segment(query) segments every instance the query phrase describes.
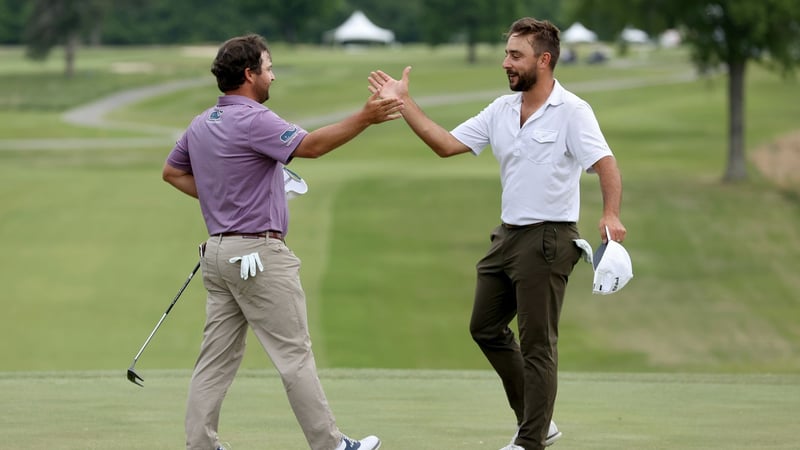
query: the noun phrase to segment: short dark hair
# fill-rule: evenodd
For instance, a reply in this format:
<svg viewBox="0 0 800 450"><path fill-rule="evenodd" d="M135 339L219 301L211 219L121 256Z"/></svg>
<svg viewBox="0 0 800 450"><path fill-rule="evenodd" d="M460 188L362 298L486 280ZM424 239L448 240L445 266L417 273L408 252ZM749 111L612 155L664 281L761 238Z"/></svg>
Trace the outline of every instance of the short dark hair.
<svg viewBox="0 0 800 450"><path fill-rule="evenodd" d="M238 88L244 83L245 79L244 73L247 68L256 73L261 73L262 59L262 52L269 51L266 41L263 37L257 34L249 34L232 38L223 43L219 49L211 68L211 72L215 75L218 88L224 93Z"/></svg>
<svg viewBox="0 0 800 450"><path fill-rule="evenodd" d="M547 52L551 54L550 68L554 69L560 55L560 31L555 25L546 20L540 20L530 17L524 17L514 22L505 35L507 37L514 35L525 36L530 36L529 41L537 55Z"/></svg>

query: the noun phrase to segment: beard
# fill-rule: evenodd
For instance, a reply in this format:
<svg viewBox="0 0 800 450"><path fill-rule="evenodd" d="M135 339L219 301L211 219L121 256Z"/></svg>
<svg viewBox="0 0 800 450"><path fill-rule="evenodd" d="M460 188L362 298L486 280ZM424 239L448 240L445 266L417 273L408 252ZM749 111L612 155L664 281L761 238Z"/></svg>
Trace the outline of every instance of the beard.
<svg viewBox="0 0 800 450"><path fill-rule="evenodd" d="M259 103L263 103L267 101L270 97L269 92L271 86L268 84L256 84L254 93Z"/></svg>
<svg viewBox="0 0 800 450"><path fill-rule="evenodd" d="M531 71L526 73L511 72L507 72L507 75L512 76L512 75L517 77L516 83L513 83L509 78L509 86L512 91L518 92L522 92L530 90L537 83L538 79L537 75L535 71Z"/></svg>
<svg viewBox="0 0 800 450"><path fill-rule="evenodd" d="M260 92L259 93L259 99L260 99L259 103L263 103L267 101L269 98L269 88L267 88Z"/></svg>

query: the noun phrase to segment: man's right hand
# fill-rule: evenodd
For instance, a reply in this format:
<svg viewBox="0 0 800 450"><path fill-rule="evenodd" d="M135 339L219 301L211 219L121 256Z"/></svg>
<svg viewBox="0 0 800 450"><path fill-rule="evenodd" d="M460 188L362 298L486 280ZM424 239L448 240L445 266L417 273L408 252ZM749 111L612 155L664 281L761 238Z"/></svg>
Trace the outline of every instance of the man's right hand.
<svg viewBox="0 0 800 450"><path fill-rule="evenodd" d="M407 66L404 70L400 81L396 80L381 70L371 72L369 78L369 90L374 94L378 94L383 98L397 98L404 99L409 96L409 74L411 70L411 66Z"/></svg>
<svg viewBox="0 0 800 450"><path fill-rule="evenodd" d="M364 107L362 112L369 124L377 124L402 117L402 111L404 107L403 101L397 97L386 98L379 95L376 91L370 97Z"/></svg>

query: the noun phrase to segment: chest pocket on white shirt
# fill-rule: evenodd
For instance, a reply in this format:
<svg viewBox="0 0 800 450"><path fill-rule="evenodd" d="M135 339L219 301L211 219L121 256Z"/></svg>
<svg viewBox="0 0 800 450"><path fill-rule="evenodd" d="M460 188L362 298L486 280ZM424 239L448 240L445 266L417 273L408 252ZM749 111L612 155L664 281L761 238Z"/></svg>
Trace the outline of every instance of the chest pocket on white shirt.
<svg viewBox="0 0 800 450"><path fill-rule="evenodd" d="M558 130L536 129L531 132L528 143L529 147L524 149L523 152L527 160L535 164L543 164L550 163L556 153L556 143L558 136Z"/></svg>

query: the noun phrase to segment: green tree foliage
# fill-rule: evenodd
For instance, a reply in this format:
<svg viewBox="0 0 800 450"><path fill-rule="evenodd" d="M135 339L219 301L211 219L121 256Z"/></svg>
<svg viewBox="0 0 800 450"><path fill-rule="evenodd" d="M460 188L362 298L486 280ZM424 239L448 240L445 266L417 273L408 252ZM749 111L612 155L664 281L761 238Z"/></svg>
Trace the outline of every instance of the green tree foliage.
<svg viewBox="0 0 800 450"><path fill-rule="evenodd" d="M321 36L321 26L331 15L339 5L339 1L325 0L239 0L239 7L247 17L259 16L268 18L274 28L274 35L284 41L293 44L303 41L309 41L304 33L309 30L314 30L317 36ZM319 41L319 37L312 41Z"/></svg>
<svg viewBox="0 0 800 450"><path fill-rule="evenodd" d="M448 42L464 42L467 47L467 61L473 64L476 60L476 47L478 43L498 44L504 41L504 35L513 21L521 17L528 16L549 20L558 24L561 17L561 3L557 0L427 0L423 3L421 21L424 41L432 45L436 45Z"/></svg>
<svg viewBox="0 0 800 450"><path fill-rule="evenodd" d="M20 38L23 34L25 18L30 4L16 0L0 0L0 44L19 44Z"/></svg>
<svg viewBox="0 0 800 450"><path fill-rule="evenodd" d="M502 34L516 17L531 16L549 19L558 25L562 15L562 0L405 0L401 2L376 2L372 0L232 0L224 2L207 0L45 0L22 2L16 0L0 0L0 43L18 44L23 42L23 29L28 28L28 34L39 42L46 43L37 33L46 30L45 36L57 42L43 46L49 50L38 54L45 56L54 45L61 45L65 38L59 27L75 22L75 17L89 18L85 28L81 26L77 35L79 41L115 45L180 44L217 43L231 36L251 32L263 34L270 41L321 43L325 33L339 25L356 10L361 10L379 26L391 29L399 42L426 42L437 44L446 42L493 43L502 41Z"/></svg>
<svg viewBox="0 0 800 450"><path fill-rule="evenodd" d="M511 22L520 15L522 2L517 0L429 0L424 3L422 23L426 42L432 45L456 41L465 43L467 47L467 61L473 64L476 60L476 47L479 42L498 43Z"/></svg>
<svg viewBox="0 0 800 450"><path fill-rule="evenodd" d="M602 23L614 25L617 34L623 24L633 24L652 33L663 31L667 26L682 29L685 42L690 46L693 60L702 72L722 65L728 75L728 119L729 137L727 167L723 177L724 181L738 181L747 178L744 145L744 117L746 69L749 62L753 61L777 70L784 75L791 75L800 61L800 3L796 0L718 0L708 1L686 0L578 0L574 11L577 17L599 30Z"/></svg>
<svg viewBox="0 0 800 450"><path fill-rule="evenodd" d="M134 44L179 44L218 43L234 35L255 32L267 34L272 32L270 21L265 19L264 15L255 11L246 11L244 1L221 2L210 0L172 0L168 2L161 0L114 0L103 27L103 42L107 44L121 45Z"/></svg>
<svg viewBox="0 0 800 450"><path fill-rule="evenodd" d="M692 47L693 59L701 69L705 69L721 64L725 66L728 73L729 125L729 140L727 166L724 176L725 181L737 181L746 178L746 166L744 146L745 121L744 116L746 70L748 62L755 61L776 69L785 75L793 73L795 67L800 61L800 3L795 0L764 0L756 2L745 0L731 0L706 3L699 5L683 0L684 13L679 16L680 10L674 14L686 28L685 38Z"/></svg>
<svg viewBox="0 0 800 450"><path fill-rule="evenodd" d="M97 23L102 21L105 3L100 0L34 0L24 33L28 56L35 59L45 59L54 46L64 45L65 63L65 75L70 78L74 73L74 62L78 45L83 34L89 34L94 31Z"/></svg>

